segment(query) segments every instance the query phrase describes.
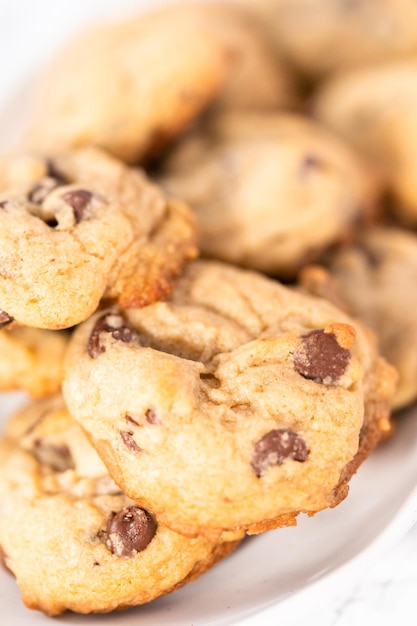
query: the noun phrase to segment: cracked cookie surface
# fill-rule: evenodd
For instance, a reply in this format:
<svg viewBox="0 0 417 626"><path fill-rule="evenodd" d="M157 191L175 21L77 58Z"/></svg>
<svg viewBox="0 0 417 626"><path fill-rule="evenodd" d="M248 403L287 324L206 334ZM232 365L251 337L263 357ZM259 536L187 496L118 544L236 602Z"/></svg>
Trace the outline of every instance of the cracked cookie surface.
<svg viewBox="0 0 417 626"><path fill-rule="evenodd" d="M97 307L102 297L118 302L123 306L130 307L141 306L168 295L175 277L186 260L196 255L194 217L183 203L170 201L141 171L130 168L98 149L86 148L48 157L36 155L14 155L2 157L0 164L0 307L3 313L23 325L40 328L57 329L70 327L87 318Z"/></svg>
<svg viewBox="0 0 417 626"><path fill-rule="evenodd" d="M6 567L15 575L25 603L29 608L41 610L50 615L57 615L68 609L81 613L106 612L142 604L174 590L193 580L234 549L236 543L213 543L201 537L187 538L164 527L155 516L137 505L122 493L109 476L104 466L77 423L70 416L60 395L30 405L18 413L9 423L0 446L0 542Z"/></svg>
<svg viewBox="0 0 417 626"><path fill-rule="evenodd" d="M373 337L360 324L327 302L288 288L262 275L217 262L195 261L187 265L169 299L135 311L110 310L97 314L76 330L67 354L63 391L71 413L85 429L116 482L140 505L153 509L165 525L191 536L201 532L212 538L245 531L254 533L294 522L298 512L312 513L336 504L346 496L350 478L387 428L395 373L377 353Z"/></svg>

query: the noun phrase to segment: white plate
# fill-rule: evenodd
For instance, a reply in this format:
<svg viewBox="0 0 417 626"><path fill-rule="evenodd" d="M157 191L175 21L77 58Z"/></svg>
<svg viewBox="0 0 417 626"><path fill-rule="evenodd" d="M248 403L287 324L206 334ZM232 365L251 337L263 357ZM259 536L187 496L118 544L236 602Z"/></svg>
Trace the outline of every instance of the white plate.
<svg viewBox="0 0 417 626"><path fill-rule="evenodd" d="M193 583L148 605L107 616L84 616L69 614L55 618L54 622L84 626L129 626L134 619L142 626L228 626L232 624L241 626L277 624L291 606L293 616L296 604L304 609L322 598L341 581L343 575L352 574L352 569L366 566L400 539L417 519L417 410L402 414L398 419L398 427L394 437L379 448L361 467L352 481L349 497L335 509L324 511L311 518L300 516L298 527L275 530L247 540L229 557ZM14 578L0 571L0 624L17 626L51 626L51 620L39 613L24 609ZM0 427L8 413L22 402L22 394L2 394L0 398Z"/></svg>

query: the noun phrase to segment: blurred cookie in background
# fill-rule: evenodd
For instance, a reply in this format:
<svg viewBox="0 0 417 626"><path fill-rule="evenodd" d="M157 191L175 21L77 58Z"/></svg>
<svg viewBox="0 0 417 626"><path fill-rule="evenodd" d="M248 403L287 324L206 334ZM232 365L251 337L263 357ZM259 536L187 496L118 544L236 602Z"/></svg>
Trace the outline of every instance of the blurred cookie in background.
<svg viewBox="0 0 417 626"><path fill-rule="evenodd" d="M417 52L417 5L413 0L239 0L230 0L234 4L246 7L260 22L281 53L305 76L316 80L326 74L342 69L380 60L404 57Z"/></svg>
<svg viewBox="0 0 417 626"><path fill-rule="evenodd" d="M408 60L366 67L341 73L320 86L313 100L313 111L316 118L361 151L378 170L392 199L389 204L391 216L406 227L417 227L417 158L415 148L417 140L417 58Z"/></svg>
<svg viewBox="0 0 417 626"><path fill-rule="evenodd" d="M215 99L219 108L263 108L286 106L294 100L294 89L291 77L255 22L243 10L220 3L179 2L136 14L119 21L90 28L76 36L55 56L35 90L31 120L25 142L36 149L64 148L97 144L128 163L138 163L154 158Z"/></svg>
<svg viewBox="0 0 417 626"><path fill-rule="evenodd" d="M283 113L252 113L228 113L212 118L180 143L163 164L159 181L167 193L185 200L195 213L200 234L199 244L202 255L258 270L285 279L291 279L304 264L318 258L328 246L350 237L358 225L374 218L379 190L377 179L357 155L336 136L317 123L299 115Z"/></svg>

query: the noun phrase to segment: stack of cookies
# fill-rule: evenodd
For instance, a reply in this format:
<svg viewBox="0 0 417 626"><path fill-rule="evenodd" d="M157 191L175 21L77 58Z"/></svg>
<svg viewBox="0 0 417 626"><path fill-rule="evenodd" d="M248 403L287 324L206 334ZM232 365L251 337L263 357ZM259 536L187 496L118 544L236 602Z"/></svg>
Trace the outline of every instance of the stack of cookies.
<svg viewBox="0 0 417 626"><path fill-rule="evenodd" d="M0 542L3 565L16 577L25 605L54 616L68 609L79 613L106 612L149 602L194 580L232 552L244 537L297 523L297 516L335 507L348 495L349 481L381 440L393 435L391 416L417 400L417 340L412 305L405 311L404 300L414 299L414 277L417 273L417 175L412 140L417 129L412 82L417 42L412 2L383 2L384 11L375 16L369 5L297 0L176 3L82 32L57 54L38 83L22 145L0 159L0 390L23 389L31 399L6 425L0 448ZM358 45L332 48L335 42L356 36Z"/></svg>

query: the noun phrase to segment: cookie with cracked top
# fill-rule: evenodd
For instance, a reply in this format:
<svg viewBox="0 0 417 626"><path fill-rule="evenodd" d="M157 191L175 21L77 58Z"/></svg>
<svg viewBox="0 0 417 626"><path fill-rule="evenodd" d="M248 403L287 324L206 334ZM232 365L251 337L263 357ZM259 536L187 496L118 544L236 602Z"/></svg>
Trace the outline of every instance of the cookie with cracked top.
<svg viewBox="0 0 417 626"><path fill-rule="evenodd" d="M60 388L63 375L63 362L69 336L69 332L51 331L22 327L15 327L8 330L0 327L0 391L24 390L32 397L36 398L45 396L57 392Z"/></svg>
<svg viewBox="0 0 417 626"><path fill-rule="evenodd" d="M26 154L6 155L0 161L0 238L1 260L0 283L0 306L5 323L12 318L22 325L46 329L61 329L76 325L94 312L103 297L127 307L141 306L168 295L175 277L186 261L196 255L195 241L196 237L195 221L191 212L182 202L169 200L141 171L131 168L96 148L86 148L49 156Z"/></svg>
<svg viewBox="0 0 417 626"><path fill-rule="evenodd" d="M291 279L303 265L320 257L324 250L354 233L358 222L372 220L379 190L376 179L360 158L333 133L328 132L324 127L300 115L284 113L236 113L217 117L179 144L164 165L160 182L167 192L186 201L195 212L200 232L200 247L202 255L240 265L286 279Z"/></svg>
<svg viewBox="0 0 417 626"><path fill-rule="evenodd" d="M68 348L63 389L71 413L82 425L118 485L141 506L152 508L165 525L191 536L202 533L211 538L245 531L253 533L293 523L299 511L310 514L338 504L347 494L349 479L389 427L390 404L396 373L377 353L374 337L361 324L326 301L289 288L262 275L217 262L199 260L187 265L169 299L135 311L110 310L98 313L76 330Z"/></svg>
<svg viewBox="0 0 417 626"><path fill-rule="evenodd" d="M417 175L417 160L415 154L415 145L417 138L417 57L405 60L363 67L336 75L323 82L317 90L313 102L313 113L320 122L336 132L366 157L379 171L390 197L390 211L395 220L404 226L414 228L417 224L417 188L415 183Z"/></svg>
<svg viewBox="0 0 417 626"><path fill-rule="evenodd" d="M152 513L137 505L122 493L109 476L104 466L77 423L70 416L60 395L30 405L17 414L7 425L5 436L0 445L0 496L1 500L0 539L5 565L16 578L27 608L42 610L49 615L58 615L67 609L81 613L106 612L143 604L174 590L195 579L235 548L237 542L213 543L202 537L187 538L164 527Z"/></svg>
<svg viewBox="0 0 417 626"><path fill-rule="evenodd" d="M328 258L327 265L335 290L346 303L352 314L356 315L375 331L379 341L381 352L399 373L398 385L393 400L394 408L399 409L417 400L417 330L415 322L415 314L417 303L415 288L417 277L417 235L413 232L391 227L379 227L363 232L355 244L343 247Z"/></svg>

